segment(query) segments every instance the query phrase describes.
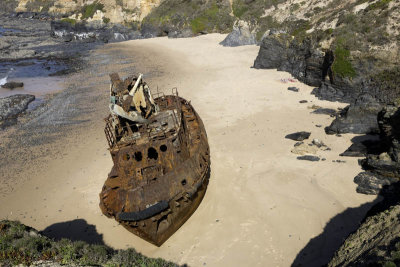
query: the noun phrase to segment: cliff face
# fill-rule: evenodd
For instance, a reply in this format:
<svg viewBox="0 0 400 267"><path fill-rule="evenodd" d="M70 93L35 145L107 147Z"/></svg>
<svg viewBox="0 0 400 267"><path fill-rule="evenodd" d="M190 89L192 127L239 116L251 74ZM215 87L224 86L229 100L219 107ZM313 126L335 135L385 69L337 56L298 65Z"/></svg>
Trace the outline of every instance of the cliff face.
<svg viewBox="0 0 400 267"><path fill-rule="evenodd" d="M261 45L259 54L253 65L257 68L275 68L289 72L302 81L318 88L314 93L321 98L334 101L339 100L350 102L356 99L360 94L367 93L379 102L387 102L391 99L398 97L397 83L392 82L392 86L387 87L387 81L393 80L386 76L387 72L398 73L397 65L400 59L399 41L400 37L399 33L400 3L396 1L384 0L378 1L352 0L338 1L334 0L322 1L302 1L298 0L278 1L253 1L235 0L232 6L233 13L236 17L248 22ZM358 129L358 132L364 132L370 129ZM380 108L373 111L375 116ZM381 84L386 82L385 87Z"/></svg>
<svg viewBox="0 0 400 267"><path fill-rule="evenodd" d="M140 22L144 17L148 15L153 8L159 6L162 0L78 0L20 0L15 2L13 10L17 12L47 12L51 14L57 14L68 15L70 19L94 21L101 21L115 23L123 23ZM7 0L5 1L13 2L13 0Z"/></svg>
<svg viewBox="0 0 400 267"><path fill-rule="evenodd" d="M318 87L312 92L321 99L349 102L353 104L346 109L348 112L340 114L330 127L326 129L326 133L375 133L379 132L376 116L384 104L391 103L400 97L399 78L400 48L399 50L400 32L399 22L400 14L400 2L388 0L370 1L331 1L286 1L276 6L272 6L258 19L252 21L258 36L263 35L259 54L254 64L255 68L275 68L288 71L300 80L310 85ZM250 20L249 12L250 8L243 4L245 12L241 16ZM265 28L267 32L263 34Z"/></svg>
<svg viewBox="0 0 400 267"><path fill-rule="evenodd" d="M344 243L336 253L334 257L328 265L329 267L336 266L398 266L400 263L400 219L400 206L397 205L368 218L360 227L357 231L348 237Z"/></svg>

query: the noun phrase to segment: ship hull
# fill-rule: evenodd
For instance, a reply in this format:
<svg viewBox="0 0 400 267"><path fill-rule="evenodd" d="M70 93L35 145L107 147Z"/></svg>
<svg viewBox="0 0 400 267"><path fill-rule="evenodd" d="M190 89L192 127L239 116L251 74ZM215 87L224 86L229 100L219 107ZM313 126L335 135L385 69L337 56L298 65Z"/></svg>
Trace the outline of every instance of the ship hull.
<svg viewBox="0 0 400 267"><path fill-rule="evenodd" d="M151 179L146 182L142 176L141 186L128 186L138 179L132 175L134 168L124 165L125 161L120 160L120 155L131 154L140 146L134 145L111 151L114 162L114 166L107 179L100 194L100 207L103 213L108 217L114 218L129 231L143 239L159 247L186 222L199 206L205 194L210 175L210 154L205 129L202 121L189 102L174 95L173 99L181 102L182 120L179 136L171 137L174 143L177 138L182 140L178 151L169 152L164 162L159 158L160 165L169 165L169 171L157 176L157 180ZM155 147L160 144L152 142L151 146Z"/></svg>

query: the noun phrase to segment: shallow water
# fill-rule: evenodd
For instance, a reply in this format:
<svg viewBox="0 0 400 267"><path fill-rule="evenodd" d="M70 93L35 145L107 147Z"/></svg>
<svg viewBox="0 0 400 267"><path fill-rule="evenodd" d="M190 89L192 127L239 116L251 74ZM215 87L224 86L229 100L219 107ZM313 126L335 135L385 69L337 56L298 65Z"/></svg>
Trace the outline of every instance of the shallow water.
<svg viewBox="0 0 400 267"><path fill-rule="evenodd" d="M24 88L17 88L12 90L3 88L0 87L0 98L18 94L30 94L35 95L37 99L33 105L37 105L41 100L42 102L45 95L58 92L62 89L62 84L63 78L55 76L48 76L66 68L65 66L55 61L37 60L25 60L17 62L10 62L0 63L0 80L7 76L8 73L7 81L24 82Z"/></svg>
<svg viewBox="0 0 400 267"><path fill-rule="evenodd" d="M4 28L0 26L0 37L3 36L3 33L8 32L21 32L21 30L14 29Z"/></svg>

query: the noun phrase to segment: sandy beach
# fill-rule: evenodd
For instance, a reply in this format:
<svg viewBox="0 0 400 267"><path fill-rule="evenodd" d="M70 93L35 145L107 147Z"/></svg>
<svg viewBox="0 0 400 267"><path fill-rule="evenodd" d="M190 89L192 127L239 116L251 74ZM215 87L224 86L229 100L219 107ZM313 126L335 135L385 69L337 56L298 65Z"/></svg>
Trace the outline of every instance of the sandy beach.
<svg viewBox="0 0 400 267"><path fill-rule="evenodd" d="M99 64L89 70L74 74L66 79L64 86L79 81L81 88L91 88L84 99L91 108L82 118L83 122L74 126L51 143L30 147L29 152L52 150L46 157L40 156L29 162L13 162L7 175L4 179L0 199L0 217L16 220L56 237L64 236L96 242L101 241L115 248L132 247L148 256L157 257L192 266L289 266L294 263L306 266L319 266L329 259L347 235L356 228L376 197L357 194L353 179L361 170L356 158L343 158L338 156L351 145L352 134L339 136L325 134L324 129L333 120L329 115L311 114L313 105L329 108L345 107L343 103L320 101L310 94L313 88L299 82L283 83L282 79L292 78L290 74L273 70L259 70L251 68L259 50L258 46L224 47L218 44L226 35L211 34L192 38L177 39L159 38L131 41L107 45L92 52L89 57ZM199 207L189 220L168 240L160 247L156 247L131 234L117 223L101 214L98 195L112 165L104 133L104 118L108 111L108 73L117 71L123 76L136 72L142 72L151 89L170 93L173 87L178 87L179 95L189 100L203 120L208 136L211 153L211 178L205 197ZM299 131L311 131L310 141L315 138L323 141L331 150L318 150L317 155L327 160L318 162L300 161L291 151L296 141L285 139L285 135ZM125 64L109 61L105 55L117 55L120 60L126 60ZM286 89L291 85L301 90L295 93ZM306 99L308 103L298 103Z"/></svg>

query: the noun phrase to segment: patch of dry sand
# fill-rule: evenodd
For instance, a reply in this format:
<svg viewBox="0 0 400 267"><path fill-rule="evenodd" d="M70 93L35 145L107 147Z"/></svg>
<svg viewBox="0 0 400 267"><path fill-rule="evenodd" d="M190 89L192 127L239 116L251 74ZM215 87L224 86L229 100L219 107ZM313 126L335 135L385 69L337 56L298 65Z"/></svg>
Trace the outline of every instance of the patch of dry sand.
<svg viewBox="0 0 400 267"><path fill-rule="evenodd" d="M189 220L168 240L159 249L131 234L113 220L101 215L98 205L98 195L112 165L103 133L102 113L95 119L90 130L79 135L82 141L70 147L62 158L48 160L46 167L30 175L30 179L12 193L0 199L0 217L20 220L24 223L42 230L52 224L81 218L94 225L107 244L117 248L133 247L148 256L164 258L181 264L186 263L193 266L289 266L311 239L321 234L325 226L333 217L349 208L355 208L372 201L375 197L356 194L353 178L360 170L356 158L345 158L346 164L333 162L351 144L350 139L355 135L326 136L323 129L333 120L327 115L310 114L311 110L307 107L313 104L328 108L343 107L343 104L320 101L310 94L312 88L298 82L285 84L279 79L291 77L288 73L271 70L259 70L251 68L258 52L258 46L247 46L232 48L217 45L226 35L212 34L194 38L180 39L158 38L132 41L106 46L135 60L135 70L147 74L147 81L152 89L158 87L168 93L172 87L178 87L180 95L189 100L202 118L208 135L211 153L211 178L205 197L199 207ZM333 150L317 152L327 161L319 162L298 161L291 151L295 142L284 138L286 134L303 130L312 132L311 138L319 138ZM345 233L357 226L357 222L363 217L369 206L365 205L339 220L341 226L337 230L337 235L340 240ZM322 239L321 246L312 251L313 264L323 264L332 242L342 242ZM299 94L288 90L288 86L300 87ZM302 99L309 100L308 104L299 104ZM104 87L99 93L108 96ZM111 64L107 70L113 71Z"/></svg>

